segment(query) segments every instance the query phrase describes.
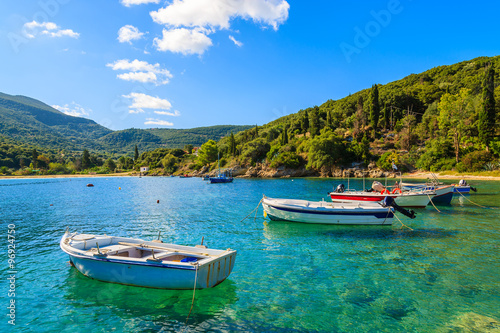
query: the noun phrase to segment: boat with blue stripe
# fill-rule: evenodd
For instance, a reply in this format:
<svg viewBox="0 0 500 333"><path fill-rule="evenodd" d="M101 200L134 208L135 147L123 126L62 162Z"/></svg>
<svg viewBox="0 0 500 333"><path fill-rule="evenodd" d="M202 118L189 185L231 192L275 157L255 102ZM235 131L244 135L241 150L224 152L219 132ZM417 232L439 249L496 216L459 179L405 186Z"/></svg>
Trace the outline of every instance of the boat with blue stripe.
<svg viewBox="0 0 500 333"><path fill-rule="evenodd" d="M328 224L345 224L368 225L391 225L394 215L394 208L390 207L384 207L382 203L376 202L338 203L322 201L317 202L304 200L292 199L269 198L264 197L262 202L264 209L264 216L268 217L272 220L279 220L305 223Z"/></svg>

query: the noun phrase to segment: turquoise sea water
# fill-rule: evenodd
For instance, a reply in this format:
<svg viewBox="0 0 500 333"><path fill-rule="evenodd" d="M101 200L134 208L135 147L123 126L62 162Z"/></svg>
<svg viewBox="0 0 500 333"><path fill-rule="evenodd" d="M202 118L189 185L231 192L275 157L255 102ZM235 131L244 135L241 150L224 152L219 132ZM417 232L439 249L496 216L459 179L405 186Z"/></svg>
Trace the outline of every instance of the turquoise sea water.
<svg viewBox="0 0 500 333"><path fill-rule="evenodd" d="M500 181L472 181L479 192L466 197L490 209L478 207L459 195L450 206L440 206L441 214L431 207L419 209L415 220L399 217L414 230L402 228L396 220L393 226L329 226L265 221L260 208L256 220L253 215L242 221L257 205L262 196L320 200L341 181L329 179L236 179L234 183L210 185L198 178L142 177L124 178L26 179L0 180L0 192L2 280L0 332L168 332L173 331L202 332L453 332L486 331L500 327ZM232 248L238 251L235 268L228 279L215 288L196 291L194 306L186 327L185 322L191 306L192 291L168 291L118 285L96 281L85 277L69 265L68 258L59 248L59 241L67 226L72 231L149 239L155 238L160 230L165 242L187 245L199 244L202 238L209 247L221 249ZM15 327L8 324L8 290L7 233L11 224L15 225L16 246ZM362 188L362 181L350 180L351 187Z"/></svg>

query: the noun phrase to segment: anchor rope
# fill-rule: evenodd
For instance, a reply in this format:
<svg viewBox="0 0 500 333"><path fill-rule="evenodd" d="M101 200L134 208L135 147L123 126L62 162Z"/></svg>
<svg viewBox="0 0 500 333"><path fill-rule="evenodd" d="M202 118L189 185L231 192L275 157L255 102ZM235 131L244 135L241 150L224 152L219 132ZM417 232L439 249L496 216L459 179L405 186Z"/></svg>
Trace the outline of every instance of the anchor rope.
<svg viewBox="0 0 500 333"><path fill-rule="evenodd" d="M198 267L199 267L198 263L196 263L195 266L195 275L194 284L192 301L191 305L190 310L186 319L185 327L183 331L184 332L187 327L188 320L191 313L194 305L195 295L197 280Z"/></svg>
<svg viewBox="0 0 500 333"><path fill-rule="evenodd" d="M483 206L473 202L462 194L462 193L458 191L458 192L460 195L471 203L482 208L492 208L490 207Z"/></svg>
<svg viewBox="0 0 500 333"><path fill-rule="evenodd" d="M397 219L401 224L403 226L411 230L411 231L415 230L407 226L399 219L396 214L394 214L394 218L395 216Z"/></svg>
<svg viewBox="0 0 500 333"><path fill-rule="evenodd" d="M440 213L442 212L434 205L434 204L431 197L430 197L428 193L427 195L434 208Z"/></svg>
<svg viewBox="0 0 500 333"><path fill-rule="evenodd" d="M247 216L240 221L240 223L242 222L249 217L252 213L258 209L263 200L264 199L261 199L258 204L256 208L251 211ZM256 217L257 213L257 211L255 214ZM254 222L256 218L255 216L254 220Z"/></svg>

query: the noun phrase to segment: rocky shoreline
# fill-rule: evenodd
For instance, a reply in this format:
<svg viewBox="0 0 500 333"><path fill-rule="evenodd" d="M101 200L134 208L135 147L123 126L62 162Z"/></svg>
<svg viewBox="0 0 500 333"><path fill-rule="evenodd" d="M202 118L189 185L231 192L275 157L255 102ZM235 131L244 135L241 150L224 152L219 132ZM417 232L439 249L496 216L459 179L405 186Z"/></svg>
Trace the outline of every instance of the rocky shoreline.
<svg viewBox="0 0 500 333"><path fill-rule="evenodd" d="M233 177L242 178L278 178L301 177L318 177L327 178L331 177L342 178L395 178L397 177L396 173L384 171L376 167L375 164L370 164L368 168L355 167L349 168L340 168L336 167L330 168L323 168L319 171L315 170L309 170L305 168L293 169L282 167L276 168L272 168L264 164L256 164L255 166L247 167L235 166L226 169L232 172ZM217 176L217 170L209 171L208 167L204 167L199 170L187 174L194 177L211 176Z"/></svg>

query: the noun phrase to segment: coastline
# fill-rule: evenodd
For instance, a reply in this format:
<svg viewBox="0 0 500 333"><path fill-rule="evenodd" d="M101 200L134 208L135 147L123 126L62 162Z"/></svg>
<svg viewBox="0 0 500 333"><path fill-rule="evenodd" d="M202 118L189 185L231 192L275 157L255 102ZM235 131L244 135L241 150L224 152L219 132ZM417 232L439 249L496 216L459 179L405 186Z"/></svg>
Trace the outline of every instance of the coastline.
<svg viewBox="0 0 500 333"><path fill-rule="evenodd" d="M62 178L92 178L115 177L133 177L132 172L126 173L103 174L73 174L51 175L43 175L21 176L3 176L5 175L0 176L0 180L5 179L39 179Z"/></svg>
<svg viewBox="0 0 500 333"><path fill-rule="evenodd" d="M138 175L134 172L128 172L124 173L104 174L74 174L52 175L43 175L21 176L6 176L4 175L0 176L0 180L5 179L40 179L63 178L92 178L115 177L137 177ZM466 175L468 174L458 175L448 175L444 174L434 173L439 179L455 180L459 181L460 179L473 180L489 180L500 181L500 177L490 176ZM422 179L432 178L432 172L414 172L412 173L406 173L402 175L403 178ZM326 177L328 178L332 178L343 179L338 177ZM324 177L312 177L315 178L326 178Z"/></svg>

